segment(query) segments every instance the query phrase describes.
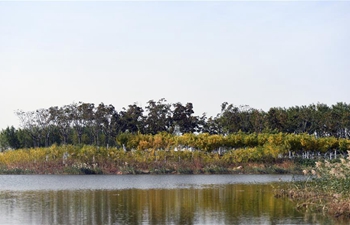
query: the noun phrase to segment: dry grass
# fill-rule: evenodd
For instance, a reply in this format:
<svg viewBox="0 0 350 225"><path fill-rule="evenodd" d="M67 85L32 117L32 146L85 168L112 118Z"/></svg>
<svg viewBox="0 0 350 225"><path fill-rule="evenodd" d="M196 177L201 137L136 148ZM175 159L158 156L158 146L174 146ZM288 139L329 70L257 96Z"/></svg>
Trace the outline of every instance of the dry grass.
<svg viewBox="0 0 350 225"><path fill-rule="evenodd" d="M317 162L314 168L307 170L303 170L304 174L308 177L307 181L292 183L286 187L277 189L276 192L276 197L287 196L291 199L296 202L298 209L325 213L337 218L350 219L350 158L344 158L331 162L326 160L322 162Z"/></svg>

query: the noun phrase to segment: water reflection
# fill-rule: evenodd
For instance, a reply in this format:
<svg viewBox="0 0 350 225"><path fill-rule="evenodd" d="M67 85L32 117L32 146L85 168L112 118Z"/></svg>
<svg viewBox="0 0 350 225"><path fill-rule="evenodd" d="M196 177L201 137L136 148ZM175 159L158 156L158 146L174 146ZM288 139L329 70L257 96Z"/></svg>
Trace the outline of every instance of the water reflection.
<svg viewBox="0 0 350 225"><path fill-rule="evenodd" d="M320 217L305 217L295 210L291 202L287 200L274 198L271 184L216 184L214 185L207 185L200 188L158 189L131 189L109 190L61 190L39 191L0 191L0 210L2 214L0 218L0 224L319 224Z"/></svg>

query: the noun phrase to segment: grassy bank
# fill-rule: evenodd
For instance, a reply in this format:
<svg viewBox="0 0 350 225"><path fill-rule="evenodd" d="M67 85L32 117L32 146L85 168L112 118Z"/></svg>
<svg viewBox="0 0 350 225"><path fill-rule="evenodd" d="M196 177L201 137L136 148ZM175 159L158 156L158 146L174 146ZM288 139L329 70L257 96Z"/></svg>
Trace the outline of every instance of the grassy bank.
<svg viewBox="0 0 350 225"><path fill-rule="evenodd" d="M350 157L346 158L342 158L328 162L327 160L316 162L314 167L309 170L303 170L304 174L308 177L307 181L293 183L286 188L277 190L277 196L287 196L291 199L296 202L297 206L300 210L311 212L319 212L330 215L337 218L348 220L350 216Z"/></svg>
<svg viewBox="0 0 350 225"><path fill-rule="evenodd" d="M252 173L256 174L263 173L276 174L297 173L301 173L302 169L301 164L288 159L279 159L270 154L264 154L262 150L254 148L228 151L223 154L213 153L201 151L192 151L186 150L182 151L170 150L144 150L124 151L123 149L111 148L106 148L91 146L74 146L70 145L62 146L53 146L46 148L22 149L0 153L0 174L229 174ZM252 158L254 154L254 160L243 160ZM259 153L261 157L258 161Z"/></svg>
<svg viewBox="0 0 350 225"><path fill-rule="evenodd" d="M339 155L337 159L316 161L312 159L305 159L297 158L293 160L286 157L279 156L286 151L282 147L267 145L260 147L248 147L229 150L223 153L184 149L168 148L167 150L141 149L126 151L122 148L108 148L92 146L85 146L67 145L59 146L53 145L52 147L12 150L0 153L0 174L300 174L304 173L308 177L307 181L299 182L294 182L289 185L277 189L276 196L286 196L295 201L299 209L314 212L320 212L341 218L350 218L350 157L344 159L344 155Z"/></svg>

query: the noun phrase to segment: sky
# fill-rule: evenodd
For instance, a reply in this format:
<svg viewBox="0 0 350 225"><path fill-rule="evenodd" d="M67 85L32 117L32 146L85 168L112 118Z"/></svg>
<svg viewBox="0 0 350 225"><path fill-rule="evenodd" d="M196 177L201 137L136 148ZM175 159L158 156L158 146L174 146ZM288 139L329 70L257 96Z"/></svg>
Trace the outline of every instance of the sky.
<svg viewBox="0 0 350 225"><path fill-rule="evenodd" d="M287 107L323 103L329 106L338 102L350 103L350 13L350 2L342 1L202 1L144 1L132 2L114 1L96 2L92 1L22 2L0 1L0 130L12 125L19 128L19 120L14 111L18 110L29 111L80 102L113 104L118 111L132 103L145 107L148 101L164 98L170 103L193 103L195 114L213 116L220 112L222 103L227 102L236 106L245 105L266 111L273 107Z"/></svg>

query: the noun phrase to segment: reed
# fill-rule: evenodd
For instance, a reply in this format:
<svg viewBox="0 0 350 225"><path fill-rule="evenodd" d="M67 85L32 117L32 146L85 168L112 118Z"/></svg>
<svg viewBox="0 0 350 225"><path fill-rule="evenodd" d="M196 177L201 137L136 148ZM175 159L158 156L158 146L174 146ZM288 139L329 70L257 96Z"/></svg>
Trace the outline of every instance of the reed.
<svg viewBox="0 0 350 225"><path fill-rule="evenodd" d="M316 162L314 167L303 170L304 175L307 176L306 181L293 182L285 188L281 189L277 189L276 196L287 196L297 203L297 208L309 211L322 212L338 218L350 218L350 156L346 158L340 158L332 161L326 160ZM348 150L348 156L350 153Z"/></svg>

